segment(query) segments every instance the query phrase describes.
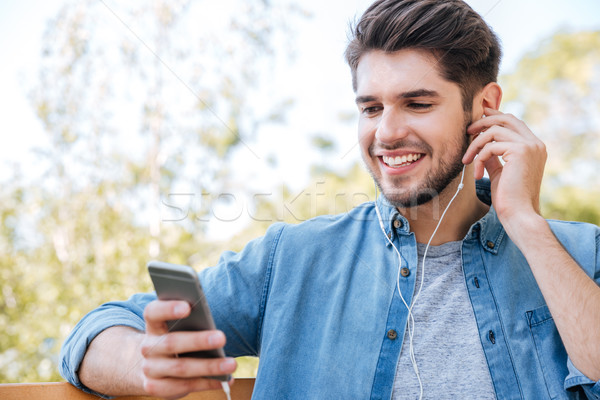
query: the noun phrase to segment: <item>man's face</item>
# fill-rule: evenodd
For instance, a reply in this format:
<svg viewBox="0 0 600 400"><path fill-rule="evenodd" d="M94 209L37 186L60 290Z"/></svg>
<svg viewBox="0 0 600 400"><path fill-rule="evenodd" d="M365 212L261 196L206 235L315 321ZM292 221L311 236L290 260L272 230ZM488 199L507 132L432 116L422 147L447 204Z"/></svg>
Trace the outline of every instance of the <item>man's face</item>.
<svg viewBox="0 0 600 400"><path fill-rule="evenodd" d="M359 111L359 125L358 134L362 157L368 169L382 192L391 203L398 207L405 208L423 204L436 197L456 178L463 168L462 157L468 146L466 128L471 120L465 118L459 86L440 77L435 61L429 53L419 50L408 49L392 53L372 51L362 56L357 69L357 104Z"/></svg>

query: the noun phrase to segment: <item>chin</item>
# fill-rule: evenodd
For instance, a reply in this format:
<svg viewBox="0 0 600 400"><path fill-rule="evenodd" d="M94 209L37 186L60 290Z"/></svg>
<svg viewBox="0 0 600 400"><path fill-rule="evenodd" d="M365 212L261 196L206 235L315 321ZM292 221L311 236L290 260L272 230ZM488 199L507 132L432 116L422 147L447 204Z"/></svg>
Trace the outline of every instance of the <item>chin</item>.
<svg viewBox="0 0 600 400"><path fill-rule="evenodd" d="M441 192L440 185L437 186L428 180L419 183L414 181L415 179L402 178L388 179L382 181L374 178L379 189L391 204L399 208L410 208L420 206L429 202L437 198ZM443 187L444 189L447 185L446 183Z"/></svg>
<svg viewBox="0 0 600 400"><path fill-rule="evenodd" d="M396 207L401 208L411 208L420 206L429 202L438 197L438 194L428 190L418 192L411 192L407 194L399 195L391 195L384 193L383 194L390 203Z"/></svg>

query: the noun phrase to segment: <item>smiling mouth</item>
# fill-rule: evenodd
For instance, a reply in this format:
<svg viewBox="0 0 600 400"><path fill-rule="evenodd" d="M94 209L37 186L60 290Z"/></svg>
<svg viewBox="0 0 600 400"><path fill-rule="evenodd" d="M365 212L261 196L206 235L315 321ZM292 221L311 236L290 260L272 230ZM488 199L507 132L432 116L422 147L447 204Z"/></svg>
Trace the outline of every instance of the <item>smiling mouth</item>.
<svg viewBox="0 0 600 400"><path fill-rule="evenodd" d="M418 160L422 157L422 154L414 153L413 154L409 154L401 156L391 157L385 156L381 156L383 163L392 168L397 168L404 167L410 165Z"/></svg>

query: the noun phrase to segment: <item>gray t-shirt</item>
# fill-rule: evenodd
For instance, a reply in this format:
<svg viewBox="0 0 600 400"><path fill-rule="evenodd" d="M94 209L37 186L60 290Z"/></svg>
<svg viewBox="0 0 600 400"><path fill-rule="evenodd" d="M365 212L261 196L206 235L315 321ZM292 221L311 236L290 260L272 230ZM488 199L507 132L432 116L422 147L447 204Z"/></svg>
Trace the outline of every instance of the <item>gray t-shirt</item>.
<svg viewBox="0 0 600 400"><path fill-rule="evenodd" d="M423 286L413 310L415 324L413 340L413 347L416 361L423 386L423 398L440 400L447 399L495 399L495 393L479 336L475 318L469 298L462 269L461 242L451 242L438 246L430 246L427 253ZM393 399L408 399L413 400L419 398L419 384L409 356L409 332L407 327L404 340L394 379ZM420 285L422 260L426 245L418 244L418 265L415 295Z"/></svg>

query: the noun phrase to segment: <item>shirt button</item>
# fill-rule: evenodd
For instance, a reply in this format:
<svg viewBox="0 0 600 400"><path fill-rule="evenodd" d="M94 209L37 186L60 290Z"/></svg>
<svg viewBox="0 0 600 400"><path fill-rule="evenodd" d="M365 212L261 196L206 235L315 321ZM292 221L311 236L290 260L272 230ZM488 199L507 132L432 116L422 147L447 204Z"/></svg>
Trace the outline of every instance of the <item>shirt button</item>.
<svg viewBox="0 0 600 400"><path fill-rule="evenodd" d="M487 241L486 245L491 249L493 249L495 246L494 242L490 241Z"/></svg>
<svg viewBox="0 0 600 400"><path fill-rule="evenodd" d="M392 235L392 233L390 232L388 233L387 234L387 238L390 239L391 239Z"/></svg>
<svg viewBox="0 0 600 400"><path fill-rule="evenodd" d="M494 344L496 343L495 339L495 335L493 331L491 330L489 330L488 334L488 338L491 343Z"/></svg>
<svg viewBox="0 0 600 400"><path fill-rule="evenodd" d="M387 332L387 337L391 340L395 340L397 337L397 332L395 330L391 329Z"/></svg>
<svg viewBox="0 0 600 400"><path fill-rule="evenodd" d="M401 268L400 272L402 277L408 277L410 274L410 270L408 268L404 267L402 268Z"/></svg>
<svg viewBox="0 0 600 400"><path fill-rule="evenodd" d="M398 229L402 227L403 225L402 221L398 220L394 220L393 224L394 228Z"/></svg>

